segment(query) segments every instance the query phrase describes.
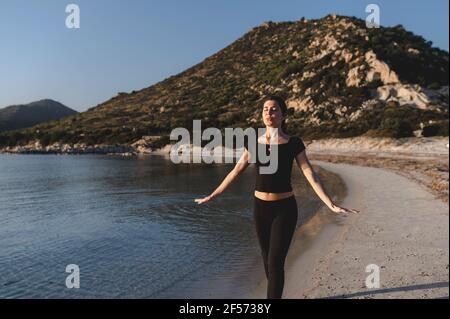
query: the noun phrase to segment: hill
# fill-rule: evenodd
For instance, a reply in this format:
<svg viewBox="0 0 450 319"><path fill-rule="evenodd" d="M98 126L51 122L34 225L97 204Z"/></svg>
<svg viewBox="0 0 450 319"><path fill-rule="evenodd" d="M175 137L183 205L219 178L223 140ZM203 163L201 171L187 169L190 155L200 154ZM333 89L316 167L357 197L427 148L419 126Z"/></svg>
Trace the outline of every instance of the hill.
<svg viewBox="0 0 450 319"><path fill-rule="evenodd" d="M262 127L259 102L266 94L276 93L287 99L291 115L287 123L288 133L299 135L306 139L318 139L326 137L377 136L399 137L412 136L417 131L426 135L448 135L448 52L433 47L431 42L406 30L401 26L367 29L364 21L354 17L329 15L317 20L302 19L292 22L266 22L250 30L230 45L188 69L147 88L129 93L121 92L114 97L82 113L59 120L38 125L33 128L0 135L0 145L14 145L40 141L43 145L52 143L117 144L130 145L145 136L161 137L152 140L153 147L163 145L169 141L168 136L174 127L192 128L192 119L202 119L202 127Z"/></svg>
<svg viewBox="0 0 450 319"><path fill-rule="evenodd" d="M42 100L23 105L13 105L0 109L0 132L15 130L30 127L40 123L63 118L70 115L79 113L58 102L48 99Z"/></svg>

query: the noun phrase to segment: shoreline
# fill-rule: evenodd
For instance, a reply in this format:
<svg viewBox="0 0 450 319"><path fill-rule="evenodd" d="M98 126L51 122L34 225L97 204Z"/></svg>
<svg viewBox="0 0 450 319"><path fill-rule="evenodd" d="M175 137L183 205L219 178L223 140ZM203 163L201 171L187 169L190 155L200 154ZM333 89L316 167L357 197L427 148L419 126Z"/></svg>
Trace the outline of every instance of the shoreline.
<svg viewBox="0 0 450 319"><path fill-rule="evenodd" d="M416 183L424 189L432 193L436 199L448 204L449 200L449 155L430 155L421 157L410 154L406 156L403 154L375 154L355 153L327 154L312 152L308 156L311 160L315 160L332 163L345 163L351 165L370 167L388 170L403 176Z"/></svg>
<svg viewBox="0 0 450 319"><path fill-rule="evenodd" d="M308 150L317 153L324 153L330 155L335 155L351 153L355 153L370 155L403 155L407 156L413 154L415 157L449 155L449 136L392 138L382 137L373 137L357 136L359 137L339 138L331 138L316 140L304 140ZM153 154L169 154L173 144L169 143L159 147L151 146L146 140L142 139L133 143L117 144L100 144L90 145L83 143L70 143L72 144L58 142L45 146L41 145L39 141L33 141L25 145L7 146L0 147L0 154L120 154L129 154L133 155L144 154L148 155ZM198 155L202 153L202 148L191 144L185 144L178 147L181 152L191 152ZM236 153L240 153L242 149L230 149L223 146L219 146L217 151Z"/></svg>
<svg viewBox="0 0 450 319"><path fill-rule="evenodd" d="M319 233L311 248L298 255L294 250L298 249L301 229L296 230L286 262L284 299L322 298L449 298L448 268L449 252L449 223L448 204L434 196L429 190L408 177L391 170L380 168L312 160L316 164L329 171L340 175L348 188L348 196L340 202L343 206L360 209L360 214L346 217L334 215L338 219L338 224L329 224ZM365 280L368 275L365 271L368 264L377 264L380 270L380 287L370 289L365 287ZM265 298L267 281L263 280L257 288L249 294L248 298ZM334 214L329 211L324 214Z"/></svg>
<svg viewBox="0 0 450 319"><path fill-rule="evenodd" d="M307 152L309 159L326 161L336 163L341 163L391 169L415 181L429 190L438 198L448 204L449 196L449 137L415 137L394 139L390 138L371 138L361 136L349 138L335 138L316 140L307 143ZM83 144L57 144L44 148L35 143L24 147L20 146L0 148L0 154L10 155L19 154L26 154L81 155L90 154L128 157L154 155L160 155L170 158L171 143L157 149L150 149L139 144L126 146L122 145L101 145L87 146ZM233 161L238 159L243 149L236 149L232 150L221 147L225 157L217 158L223 160L232 154ZM183 151L192 151L190 158L201 155L201 149L192 148L188 145L183 145ZM214 155L207 158L213 160Z"/></svg>

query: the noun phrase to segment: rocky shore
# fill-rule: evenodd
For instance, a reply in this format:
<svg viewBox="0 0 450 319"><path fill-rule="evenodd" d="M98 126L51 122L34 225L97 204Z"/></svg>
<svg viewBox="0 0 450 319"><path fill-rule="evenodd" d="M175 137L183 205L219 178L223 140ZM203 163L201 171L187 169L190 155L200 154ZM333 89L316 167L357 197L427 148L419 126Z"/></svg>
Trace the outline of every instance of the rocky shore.
<svg viewBox="0 0 450 319"><path fill-rule="evenodd" d="M168 153L170 149L170 144L158 150L158 149L154 147L153 143L161 138L161 136L143 136L142 138L130 145L117 144L113 145L103 144L88 145L84 143L76 143L72 144L66 143L61 143L57 142L50 145L43 145L38 141L33 141L25 145L11 146L0 148L0 153L13 154L93 154L116 155L120 155L131 156L139 154L151 154L161 152Z"/></svg>
<svg viewBox="0 0 450 319"><path fill-rule="evenodd" d="M38 142L20 146L0 148L0 153L13 154L105 154L136 155L137 151L135 147L123 145L87 145L82 143L70 144L55 143L47 146L43 146Z"/></svg>

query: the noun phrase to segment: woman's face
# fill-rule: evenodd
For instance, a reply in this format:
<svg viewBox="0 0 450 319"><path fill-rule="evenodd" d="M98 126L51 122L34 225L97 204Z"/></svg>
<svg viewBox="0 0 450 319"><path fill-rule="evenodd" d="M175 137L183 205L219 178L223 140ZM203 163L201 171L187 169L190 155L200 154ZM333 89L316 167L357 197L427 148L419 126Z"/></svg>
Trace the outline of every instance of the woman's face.
<svg viewBox="0 0 450 319"><path fill-rule="evenodd" d="M280 107L279 107L277 102L272 100L269 100L264 103L262 115L264 124L268 127L278 128L282 126L281 125L283 119L283 115Z"/></svg>

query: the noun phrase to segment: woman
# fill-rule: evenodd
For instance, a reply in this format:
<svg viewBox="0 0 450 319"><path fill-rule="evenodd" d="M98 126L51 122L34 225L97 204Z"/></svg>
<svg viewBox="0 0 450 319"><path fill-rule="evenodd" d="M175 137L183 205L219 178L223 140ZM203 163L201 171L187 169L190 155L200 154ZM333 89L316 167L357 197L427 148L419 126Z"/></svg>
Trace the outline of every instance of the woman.
<svg viewBox="0 0 450 319"><path fill-rule="evenodd" d="M261 249L266 277L268 281L267 292L267 299L281 299L284 285L284 265L290 243L296 227L298 213L296 200L292 190L291 181L292 162L294 158L314 190L320 198L332 212L340 214L358 213L358 210L341 207L335 204L323 188L306 155L304 144L299 137L286 135L284 128L284 120L287 114L287 107L282 98L275 96L269 96L263 102L262 118L266 128L265 135L259 136L256 145L265 148L270 155L270 144L277 144L278 154L278 166L276 172L272 174L261 174L258 168L254 195L253 214L256 227L256 232ZM244 152L236 165L212 194L204 198L194 200L199 204L210 201L222 193L248 165L252 156L256 156L256 165L261 166L258 156L258 151L251 155L247 143Z"/></svg>

